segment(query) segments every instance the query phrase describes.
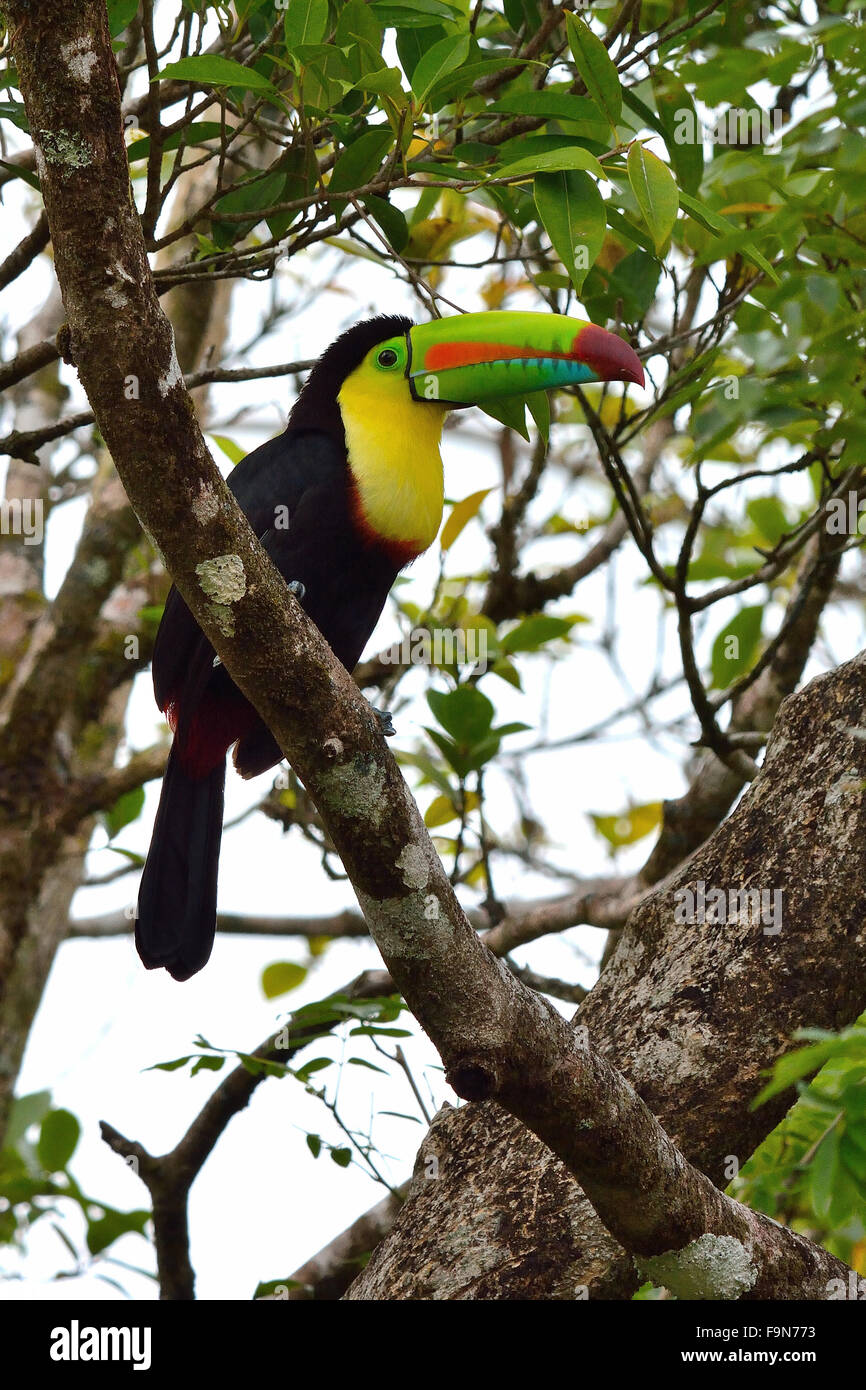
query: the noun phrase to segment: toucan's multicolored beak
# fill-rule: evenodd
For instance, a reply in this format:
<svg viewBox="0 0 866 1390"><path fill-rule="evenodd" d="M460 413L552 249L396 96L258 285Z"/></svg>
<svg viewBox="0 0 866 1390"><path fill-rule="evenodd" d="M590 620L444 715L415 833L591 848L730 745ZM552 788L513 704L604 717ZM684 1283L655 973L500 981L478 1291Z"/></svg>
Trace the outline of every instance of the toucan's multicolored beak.
<svg viewBox="0 0 866 1390"><path fill-rule="evenodd" d="M644 372L638 356L620 337L588 322L557 315L528 312L491 311L457 316L414 326L408 333L409 359L406 371L413 398L457 406L482 403L492 399L588 382L623 381L644 385Z"/></svg>

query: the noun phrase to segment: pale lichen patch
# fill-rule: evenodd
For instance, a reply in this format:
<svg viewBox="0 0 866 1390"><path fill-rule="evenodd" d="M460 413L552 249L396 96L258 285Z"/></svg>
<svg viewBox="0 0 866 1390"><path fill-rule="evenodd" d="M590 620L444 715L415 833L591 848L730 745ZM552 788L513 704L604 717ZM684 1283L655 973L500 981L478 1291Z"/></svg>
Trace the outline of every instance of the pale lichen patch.
<svg viewBox="0 0 866 1390"><path fill-rule="evenodd" d="M19 595L27 591L37 589L39 582L39 576L35 566L26 555L4 548L0 553L0 597L11 595ZM11 613L4 616L4 625L11 620Z"/></svg>
<svg viewBox="0 0 866 1390"><path fill-rule="evenodd" d="M183 382L183 374L177 356L175 343L172 337L169 367L166 372L157 378L157 385L161 395L165 396L172 390Z"/></svg>
<svg viewBox="0 0 866 1390"><path fill-rule="evenodd" d="M396 867L401 873L403 881L408 888L417 890L425 887L429 879L429 867L426 856L421 846L411 841L402 850L396 861Z"/></svg>
<svg viewBox="0 0 866 1390"><path fill-rule="evenodd" d="M864 783L862 777L858 775L856 768L852 768L847 771L830 786L825 794L824 807L827 811L834 808L841 802L850 807L852 797L862 795L864 788Z"/></svg>
<svg viewBox="0 0 866 1390"><path fill-rule="evenodd" d="M197 565L195 571L203 592L218 604L225 605L239 601L246 593L246 577L242 561L238 555L231 553L212 558Z"/></svg>
<svg viewBox="0 0 866 1390"><path fill-rule="evenodd" d="M191 509L196 520L201 524L205 524L214 518L219 513L219 502L211 486L204 482L200 482L198 491L191 503Z"/></svg>
<svg viewBox="0 0 866 1390"><path fill-rule="evenodd" d="M353 818L369 816L374 826L380 824L385 807L384 803L386 779L384 768L372 758L356 757L348 764L343 763L326 771L323 779L325 791L329 801L343 814Z"/></svg>
<svg viewBox="0 0 866 1390"><path fill-rule="evenodd" d="M46 162L69 169L86 167L93 162L93 153L87 140L76 131L49 131L43 130L36 133L35 142Z"/></svg>
<svg viewBox="0 0 866 1390"><path fill-rule="evenodd" d="M734 1237L706 1233L680 1250L672 1250L656 1256L636 1258L635 1263L641 1275L655 1284L667 1288L677 1299L718 1301L739 1299L754 1286L759 1274L745 1244Z"/></svg>
<svg viewBox="0 0 866 1390"><path fill-rule="evenodd" d="M125 281L130 284L135 284L135 277L125 269L121 261L117 260L113 264L108 270L108 275L112 278Z"/></svg>
<svg viewBox="0 0 866 1390"><path fill-rule="evenodd" d="M61 46L60 53L72 77L83 83L89 83L94 68L98 62L98 58L87 37L82 36Z"/></svg>
<svg viewBox="0 0 866 1390"><path fill-rule="evenodd" d="M208 613L222 634L227 637L234 637L235 631L234 615L230 606L217 603L208 604Z"/></svg>
<svg viewBox="0 0 866 1390"><path fill-rule="evenodd" d="M386 958L429 958L432 933L438 930L438 923L425 914L426 900L424 894L417 890L402 897L376 899L356 889L364 917L370 924L375 939Z"/></svg>
<svg viewBox="0 0 866 1390"><path fill-rule="evenodd" d="M104 585L108 579L110 574L108 562L102 557L95 557L86 567L85 572L89 581L96 587Z"/></svg>

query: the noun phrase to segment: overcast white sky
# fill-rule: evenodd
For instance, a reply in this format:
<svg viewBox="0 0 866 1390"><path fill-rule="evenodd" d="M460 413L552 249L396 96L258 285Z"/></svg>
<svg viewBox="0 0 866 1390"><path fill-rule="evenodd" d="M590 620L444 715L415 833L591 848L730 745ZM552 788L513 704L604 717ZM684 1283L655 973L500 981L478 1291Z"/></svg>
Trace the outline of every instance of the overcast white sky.
<svg viewBox="0 0 866 1390"><path fill-rule="evenodd" d="M303 942L219 936L208 968L183 985L141 967L130 939L69 942L60 949L28 1048L18 1093L47 1089L82 1120L83 1136L72 1170L87 1193L125 1209L147 1205L145 1189L101 1141L97 1122L103 1118L156 1153L176 1143L220 1076L148 1071L154 1063L186 1054L198 1032L220 1047L252 1048L272 1030L281 1010L321 997L380 960L370 942L335 942L314 967L303 986L284 1000L266 1002L259 983L263 967L276 959L307 960ZM308 1131L341 1141L324 1108L290 1078L261 1085L248 1109L233 1120L194 1186L190 1202L193 1261L199 1298L249 1299L258 1280L285 1276L385 1193L356 1166L340 1171L325 1155L313 1161L303 1138ZM620 661L635 691L645 688L656 661L659 601L632 546L618 555L612 576L594 575L559 611L587 615L571 656L554 666L543 655L522 660L525 694L490 676L482 686L496 703L498 720L524 720L534 731L508 741L513 751L536 741L542 714L551 741L589 727L629 699L595 645L615 594ZM627 805L679 795L685 785L682 768L694 727L650 743L634 718L617 738L528 756L523 764L530 804L549 829L551 860L582 875L608 871L612 862L587 813L618 813ZM327 879L311 846L257 815L227 833L222 846L219 904L224 910L260 914L328 913L355 904L349 886ZM315 355L349 322L373 312L419 312L403 286L388 272L361 261L249 356L256 365ZM52 1284L52 1274L71 1265L54 1231L43 1221L34 1228L26 1261L0 1246L1 1267L22 1279L0 1283L0 1298L121 1297L93 1274ZM214 387L214 428L250 448L280 430L292 400L288 381ZM454 500L500 482L496 453L478 440L486 422L473 410L445 440L446 493ZM365 1128L372 1111L418 1112L405 1078L347 1066L341 1090L341 1114L347 1123ZM586 928L516 953L538 970L591 984L594 971L577 953L596 959L603 943L599 933ZM378 1118L373 1131L394 1184L407 1176L424 1128L403 1119ZM45 298L51 271L43 257L2 301L5 342ZM56 591L80 533L84 504L70 503L52 516L48 548L50 588ZM290 302L298 282L326 287L339 263L339 253L321 247L280 269L281 295ZM162 726L147 673L137 680L129 708L128 748L148 747ZM36 197L19 182L6 189L0 229L0 259L20 239ZM448 1097L433 1049L419 1036L404 1048L432 1108ZM79 892L73 914L87 917L133 903L138 883L135 874L107 888ZM247 341L271 289L241 281L233 297L233 343ZM406 684L416 698L396 715L396 749L424 739L423 673L415 673ZM846 659L863 645L862 614L836 612L826 628L832 660ZM502 897L561 891L556 882L500 862L496 887ZM477 522L468 528L448 556L448 572L457 576L484 562L487 550ZM518 814L508 783L502 775L488 778L489 815L495 831L507 833ZM272 775L245 784L229 772L226 817L231 819L266 792ZM145 853L159 789L152 785L141 820L120 833L118 845ZM533 560L563 564L588 542L575 537L538 547ZM478 308L477 279L452 276L444 291L466 309ZM428 595L439 558L434 552L413 567L410 583L419 600ZM130 1236L113 1252L131 1264L152 1267L150 1246ZM87 868L98 876L119 863L98 830ZM156 1285L135 1273L114 1270L133 1298L156 1297ZM390 606L368 648L371 654L399 635ZM588 514L607 511L604 486L583 487L579 502ZM258 402L256 428L222 427L220 421ZM670 721L684 709L679 689L657 703L659 716ZM564 482L550 478L536 514L554 510ZM648 841L619 857L617 869L636 868L646 856ZM63 368L73 410L85 404L73 371ZM715 611L703 650L733 612ZM81 1245L81 1218L70 1211L64 1224ZM676 653L668 631L664 669L677 672ZM303 1054L340 1056L339 1042ZM482 240L462 247L468 259L486 248ZM492 520L499 494L494 491L483 512ZM352 1043L346 1054L382 1059Z"/></svg>

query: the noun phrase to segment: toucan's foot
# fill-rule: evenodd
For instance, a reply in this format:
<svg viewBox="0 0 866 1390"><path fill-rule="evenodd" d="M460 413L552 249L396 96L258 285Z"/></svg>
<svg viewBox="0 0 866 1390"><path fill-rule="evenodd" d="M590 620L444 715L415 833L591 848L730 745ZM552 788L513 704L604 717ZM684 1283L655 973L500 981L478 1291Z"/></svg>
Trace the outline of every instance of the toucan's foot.
<svg viewBox="0 0 866 1390"><path fill-rule="evenodd" d="M287 585L289 590L300 603L303 599L306 591L305 585L300 580L290 580Z"/></svg>
<svg viewBox="0 0 866 1390"><path fill-rule="evenodd" d="M379 722L384 737L391 737L397 733L392 721L392 715L390 711L371 706L373 712Z"/></svg>
<svg viewBox="0 0 866 1390"><path fill-rule="evenodd" d="M215 655L212 663L212 667L215 668L221 665L221 658L217 655Z"/></svg>

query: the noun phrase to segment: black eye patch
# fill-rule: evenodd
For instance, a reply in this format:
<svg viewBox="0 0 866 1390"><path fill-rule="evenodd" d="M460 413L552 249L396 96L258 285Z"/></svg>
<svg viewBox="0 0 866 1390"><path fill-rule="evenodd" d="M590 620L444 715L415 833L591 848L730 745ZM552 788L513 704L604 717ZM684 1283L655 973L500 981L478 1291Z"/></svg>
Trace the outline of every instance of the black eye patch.
<svg viewBox="0 0 866 1390"><path fill-rule="evenodd" d="M398 357L397 353L392 349L386 349L378 354L377 360L379 365L383 367L390 367L396 364Z"/></svg>

